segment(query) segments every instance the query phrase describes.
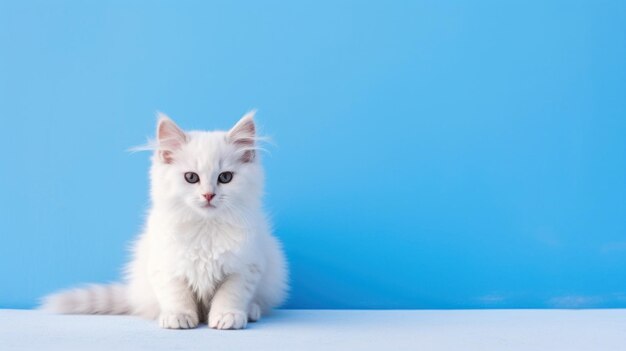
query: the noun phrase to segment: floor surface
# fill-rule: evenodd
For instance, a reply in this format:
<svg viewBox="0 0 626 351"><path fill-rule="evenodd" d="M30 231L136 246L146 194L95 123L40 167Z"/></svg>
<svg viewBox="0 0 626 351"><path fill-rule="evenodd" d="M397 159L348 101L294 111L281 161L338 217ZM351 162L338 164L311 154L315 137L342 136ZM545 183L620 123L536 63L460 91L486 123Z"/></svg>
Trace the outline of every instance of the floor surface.
<svg viewBox="0 0 626 351"><path fill-rule="evenodd" d="M343 310L280 310L243 330L235 331L211 330L205 324L194 330L162 330L155 322L128 316L81 316L53 315L31 310L0 310L0 350L103 350L112 351L135 350L383 350L500 350L551 350L592 350L597 351L626 350L626 310L610 309L604 310L380 310L373 311Z"/></svg>

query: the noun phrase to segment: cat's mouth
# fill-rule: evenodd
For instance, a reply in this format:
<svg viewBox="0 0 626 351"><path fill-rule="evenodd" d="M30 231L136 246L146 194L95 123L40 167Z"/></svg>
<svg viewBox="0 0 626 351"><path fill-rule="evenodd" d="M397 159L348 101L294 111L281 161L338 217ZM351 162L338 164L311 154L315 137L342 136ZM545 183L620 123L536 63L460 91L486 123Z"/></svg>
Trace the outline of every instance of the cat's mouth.
<svg viewBox="0 0 626 351"><path fill-rule="evenodd" d="M213 204L207 203L204 204L200 207L204 208L208 208L206 209L210 208L214 209L216 208Z"/></svg>

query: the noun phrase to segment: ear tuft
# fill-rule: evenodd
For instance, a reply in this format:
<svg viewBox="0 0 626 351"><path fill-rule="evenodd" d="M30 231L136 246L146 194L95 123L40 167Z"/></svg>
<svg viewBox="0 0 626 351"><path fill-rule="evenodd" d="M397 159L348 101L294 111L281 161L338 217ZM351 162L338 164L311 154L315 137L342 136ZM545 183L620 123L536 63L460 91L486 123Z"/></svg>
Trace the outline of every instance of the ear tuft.
<svg viewBox="0 0 626 351"><path fill-rule="evenodd" d="M243 116L229 132L228 135L229 141L239 148L242 153L240 160L245 163L254 161L255 156L255 149L256 129L254 120L255 110L252 110Z"/></svg>
<svg viewBox="0 0 626 351"><path fill-rule="evenodd" d="M187 135L167 116L159 112L158 115L157 132L158 150L157 150L160 160L165 163L169 164L173 162L173 152L181 148L187 141Z"/></svg>

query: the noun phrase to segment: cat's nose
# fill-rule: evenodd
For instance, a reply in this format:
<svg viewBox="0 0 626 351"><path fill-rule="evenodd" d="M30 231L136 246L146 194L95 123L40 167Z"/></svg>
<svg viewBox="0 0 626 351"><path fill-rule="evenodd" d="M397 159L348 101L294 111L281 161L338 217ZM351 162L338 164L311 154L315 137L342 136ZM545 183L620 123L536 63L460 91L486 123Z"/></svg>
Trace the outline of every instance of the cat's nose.
<svg viewBox="0 0 626 351"><path fill-rule="evenodd" d="M215 194L213 193L207 193L203 194L203 196L207 201L208 202L210 203L211 201L215 196Z"/></svg>

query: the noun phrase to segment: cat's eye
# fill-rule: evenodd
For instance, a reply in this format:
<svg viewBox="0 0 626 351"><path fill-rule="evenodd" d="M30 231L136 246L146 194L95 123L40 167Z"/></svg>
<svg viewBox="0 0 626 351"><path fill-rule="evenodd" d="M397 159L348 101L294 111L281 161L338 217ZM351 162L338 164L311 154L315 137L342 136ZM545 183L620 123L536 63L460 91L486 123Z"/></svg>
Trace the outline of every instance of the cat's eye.
<svg viewBox="0 0 626 351"><path fill-rule="evenodd" d="M232 180L233 176L233 173L228 171L227 172L223 172L219 174L218 178L218 182L224 184L228 183Z"/></svg>
<svg viewBox="0 0 626 351"><path fill-rule="evenodd" d="M184 175L186 181L191 184L199 182L200 179L199 178L198 174L194 172L186 172Z"/></svg>

